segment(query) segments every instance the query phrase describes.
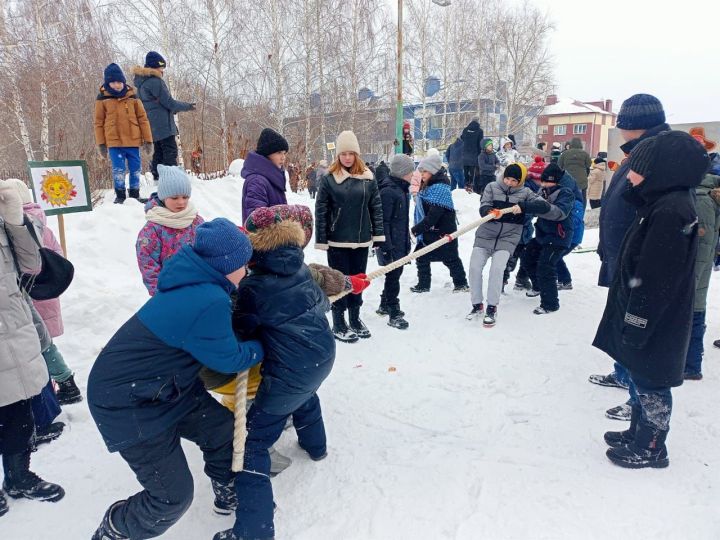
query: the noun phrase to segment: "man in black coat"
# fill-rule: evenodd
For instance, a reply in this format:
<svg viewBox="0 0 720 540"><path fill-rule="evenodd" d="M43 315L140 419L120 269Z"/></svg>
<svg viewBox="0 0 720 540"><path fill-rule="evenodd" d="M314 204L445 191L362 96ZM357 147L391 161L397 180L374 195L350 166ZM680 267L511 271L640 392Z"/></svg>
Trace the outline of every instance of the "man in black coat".
<svg viewBox="0 0 720 540"><path fill-rule="evenodd" d="M414 161L404 153L393 156L390 166L390 175L380 183L380 196L382 201L383 219L385 240L377 249L378 264L387 265L407 255L411 247L409 225L409 186L414 170ZM390 315L388 326L400 329L405 329L409 326L400 307L399 299L400 285L400 280L403 270L402 266L386 274L384 288L382 293L380 306L376 313L380 315Z"/></svg>
<svg viewBox="0 0 720 540"><path fill-rule="evenodd" d="M604 437L610 447L606 456L615 463L627 468L668 467L669 461L665 444L672 408L671 388L681 385L692 323L695 280L694 266L697 249L697 215L693 193L710 165L706 150L688 134L678 131L669 131L647 139L638 144L630 155L628 179L632 185L625 196L637 209L637 215L624 240L619 257L619 264L593 345L620 361L630 374L632 412L630 429L620 432L607 432Z"/></svg>
<svg viewBox="0 0 720 540"><path fill-rule="evenodd" d="M483 149L483 145L484 133L477 120L472 120L464 130L461 135L461 139L463 143L463 165L466 189L472 186L476 176L479 176L478 162L478 158Z"/></svg>

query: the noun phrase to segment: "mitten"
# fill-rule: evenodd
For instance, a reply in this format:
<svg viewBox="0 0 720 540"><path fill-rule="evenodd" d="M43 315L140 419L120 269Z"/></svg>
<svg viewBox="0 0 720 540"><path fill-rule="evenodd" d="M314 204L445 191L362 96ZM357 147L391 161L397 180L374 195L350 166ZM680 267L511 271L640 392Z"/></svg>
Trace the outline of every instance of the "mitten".
<svg viewBox="0 0 720 540"><path fill-rule="evenodd" d="M367 278L366 274L360 273L355 275L349 276L352 286L352 294L359 294L367 288L370 284L370 282Z"/></svg>
<svg viewBox="0 0 720 540"><path fill-rule="evenodd" d="M24 217L21 198L15 186L12 182L4 181L0 181L0 217L9 224L18 226L22 225L24 221Z"/></svg>
<svg viewBox="0 0 720 540"><path fill-rule="evenodd" d="M150 156L153 152L154 146L152 142L146 142L144 143L143 144L143 149L146 154L146 155Z"/></svg>
<svg viewBox="0 0 720 540"><path fill-rule="evenodd" d="M108 150L106 145L104 144L100 144L97 148L98 152L103 159L107 159L108 157Z"/></svg>

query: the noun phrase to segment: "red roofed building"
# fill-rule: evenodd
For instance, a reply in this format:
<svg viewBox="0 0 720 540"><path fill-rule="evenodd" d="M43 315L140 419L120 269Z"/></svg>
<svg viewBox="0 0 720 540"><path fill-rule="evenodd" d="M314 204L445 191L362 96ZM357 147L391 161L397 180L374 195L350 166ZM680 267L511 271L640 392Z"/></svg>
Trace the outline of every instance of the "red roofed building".
<svg viewBox="0 0 720 540"><path fill-rule="evenodd" d="M537 120L537 135L538 141L547 143L546 151L550 152L553 142L559 142L562 149L567 142L576 137L580 138L586 151L594 158L600 151L607 152L608 148L608 131L615 126L617 116L612 110L612 100L588 102L581 102L571 99L560 99L555 95L551 95L546 98L546 105Z"/></svg>

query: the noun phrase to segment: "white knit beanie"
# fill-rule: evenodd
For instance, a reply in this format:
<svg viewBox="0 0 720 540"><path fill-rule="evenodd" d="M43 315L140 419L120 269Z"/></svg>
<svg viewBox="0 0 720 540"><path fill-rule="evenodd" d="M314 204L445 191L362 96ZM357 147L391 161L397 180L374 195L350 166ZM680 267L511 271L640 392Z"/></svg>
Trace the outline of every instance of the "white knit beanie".
<svg viewBox="0 0 720 540"><path fill-rule="evenodd" d="M9 178L11 179L7 179L7 182L13 185L17 192L20 198L23 205L28 204L33 202L32 197L30 190L25 183L21 180L13 178Z"/></svg>
<svg viewBox="0 0 720 540"><path fill-rule="evenodd" d="M184 170L177 166L167 166L160 164L157 166L159 177L157 192L158 198L162 201L169 197L186 196L190 197L192 189L191 182Z"/></svg>
<svg viewBox="0 0 720 540"><path fill-rule="evenodd" d="M353 152L359 155L360 153L360 147L356 135L351 131L342 131L338 136L336 142L336 153L339 154L343 152Z"/></svg>

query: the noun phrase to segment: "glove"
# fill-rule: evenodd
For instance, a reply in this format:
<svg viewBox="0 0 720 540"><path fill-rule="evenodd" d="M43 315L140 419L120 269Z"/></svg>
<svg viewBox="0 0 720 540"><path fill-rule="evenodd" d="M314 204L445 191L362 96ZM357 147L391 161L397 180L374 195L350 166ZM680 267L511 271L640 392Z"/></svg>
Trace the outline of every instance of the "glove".
<svg viewBox="0 0 720 540"><path fill-rule="evenodd" d="M523 211L522 207L518 204L517 204L512 207L512 213L515 214L519 214L523 213Z"/></svg>
<svg viewBox="0 0 720 540"><path fill-rule="evenodd" d="M143 150L147 156L150 156L153 152L154 146L152 142L147 142L143 143Z"/></svg>
<svg viewBox="0 0 720 540"><path fill-rule="evenodd" d="M195 111L196 109L196 105L197 107L196 103L190 103L190 107L189 110L191 111Z"/></svg>
<svg viewBox="0 0 720 540"><path fill-rule="evenodd" d="M22 201L18 192L13 184L7 181L0 181L0 217L6 222L11 225L21 226L24 222L24 215L22 205Z"/></svg>
<svg viewBox="0 0 720 540"><path fill-rule="evenodd" d="M503 215L499 209L491 209L488 213L489 216L492 216L491 219L498 219L502 218L502 214Z"/></svg>
<svg viewBox="0 0 720 540"><path fill-rule="evenodd" d="M97 146L97 150L100 155L103 159L107 159L108 157L108 150L106 145L105 144L101 144Z"/></svg>
<svg viewBox="0 0 720 540"><path fill-rule="evenodd" d="M367 278L366 274L360 273L355 275L349 276L352 286L352 294L359 294L369 286L370 282Z"/></svg>

